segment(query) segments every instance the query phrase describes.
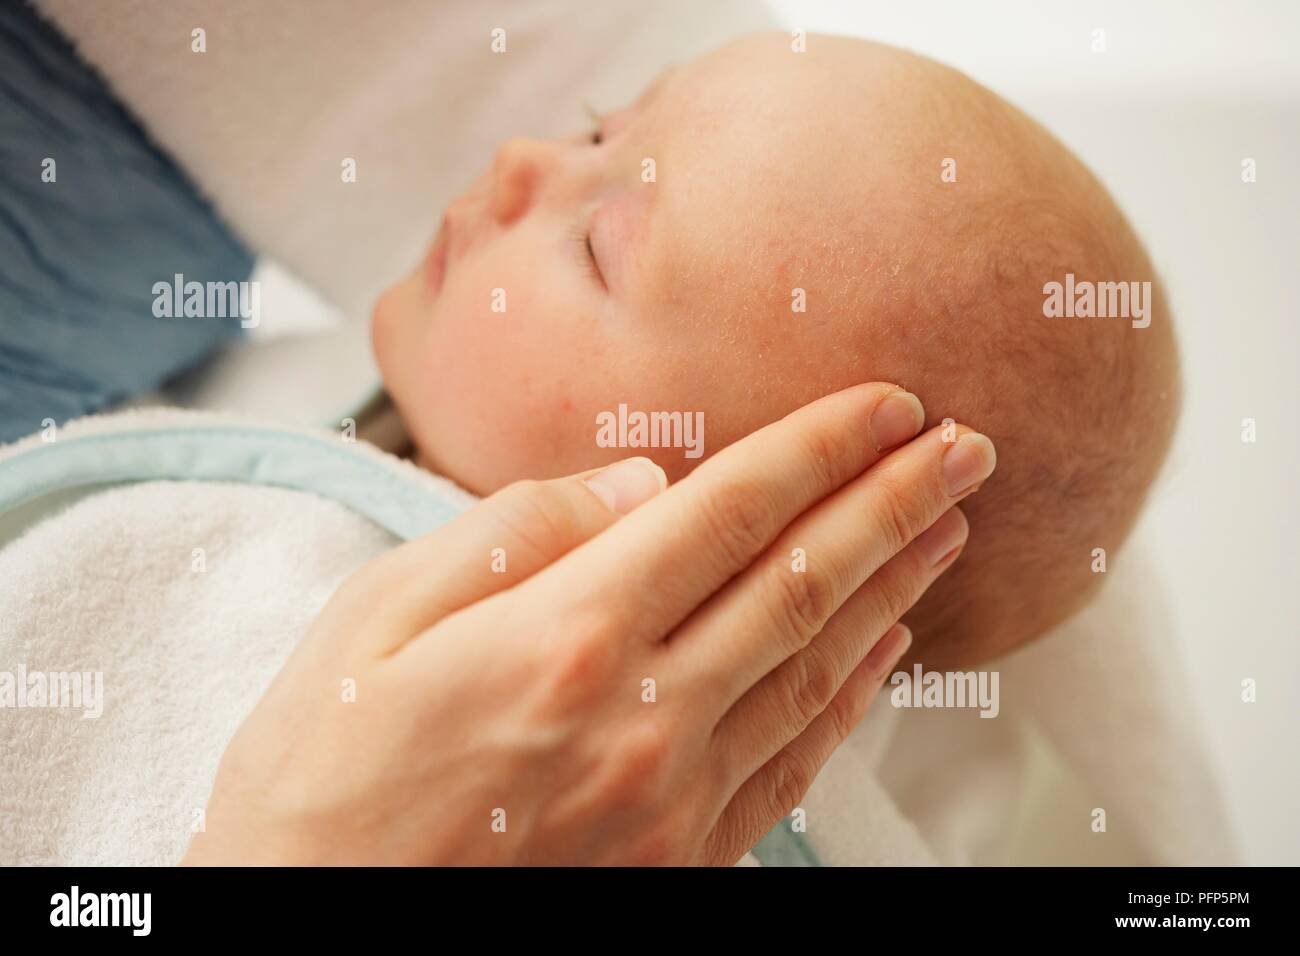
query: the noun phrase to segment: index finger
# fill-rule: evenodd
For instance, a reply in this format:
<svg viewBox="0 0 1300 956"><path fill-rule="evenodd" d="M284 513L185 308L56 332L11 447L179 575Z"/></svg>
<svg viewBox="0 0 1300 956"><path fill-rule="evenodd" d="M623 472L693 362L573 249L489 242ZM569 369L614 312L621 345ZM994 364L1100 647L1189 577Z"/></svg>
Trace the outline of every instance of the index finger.
<svg viewBox="0 0 1300 956"><path fill-rule="evenodd" d="M720 451L683 480L539 574L530 583L581 601L618 592L617 623L652 640L662 639L706 599L760 555L792 520L873 465L885 452L915 436L923 426L924 412L919 399L894 384L873 383L855 386L814 401ZM646 587L628 587L632 575Z"/></svg>

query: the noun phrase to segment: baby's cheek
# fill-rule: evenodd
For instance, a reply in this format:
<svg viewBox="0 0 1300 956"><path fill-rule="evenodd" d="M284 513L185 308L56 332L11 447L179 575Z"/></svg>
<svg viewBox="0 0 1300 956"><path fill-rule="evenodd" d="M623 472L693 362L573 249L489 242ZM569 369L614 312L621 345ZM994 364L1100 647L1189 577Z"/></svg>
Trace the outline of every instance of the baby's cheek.
<svg viewBox="0 0 1300 956"><path fill-rule="evenodd" d="M634 399L628 388L611 381L611 365L616 363L595 343L589 343L579 352L553 344L543 344L526 356L526 365L506 390L511 397L509 407L497 407L496 425L501 441L497 450L500 472L514 478L549 478L573 474L642 452L627 449L602 447L597 441L599 414L616 409L619 402Z"/></svg>
<svg viewBox="0 0 1300 956"><path fill-rule="evenodd" d="M517 334L489 334L491 321L472 317L478 321L446 321L429 331L423 351L423 381L420 388L420 409L410 417L418 418L417 440L438 469L478 494L487 494L518 478L536 476L546 461L553 402L539 390L546 380L537 366L533 345Z"/></svg>
<svg viewBox="0 0 1300 956"><path fill-rule="evenodd" d="M558 352L547 350L540 355L529 355L528 362L508 388L509 406L498 408L499 468L512 479L559 477L592 467L604 460L595 444L595 412L590 410L592 389L599 390L598 382L584 376L587 363L580 370L570 362L561 361Z"/></svg>

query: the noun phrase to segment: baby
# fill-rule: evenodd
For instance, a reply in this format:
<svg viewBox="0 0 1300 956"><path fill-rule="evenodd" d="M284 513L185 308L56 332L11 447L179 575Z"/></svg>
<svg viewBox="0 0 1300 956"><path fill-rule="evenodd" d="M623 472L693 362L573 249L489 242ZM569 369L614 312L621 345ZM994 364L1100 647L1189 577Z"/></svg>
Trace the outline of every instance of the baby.
<svg viewBox="0 0 1300 956"><path fill-rule="evenodd" d="M950 68L899 50L855 39L811 36L801 51L788 35L760 33L662 75L633 105L603 117L590 135L563 141L511 140L502 146L491 169L449 208L425 262L382 296L374 312L373 342L380 368L422 464L483 495L519 478L551 478L646 452L677 480L702 461L689 447L609 448L610 420L624 412L678 412L683 423L702 422L704 456L824 394L867 380L897 382L922 398L930 426L954 418L990 435L998 448L999 470L963 507L973 528L965 553L909 614L916 657L935 670L969 666L1036 637L1089 602L1101 580L1095 548L1112 558L1132 527L1170 443L1179 407L1180 381L1170 317L1144 251L1103 187L1058 141L1000 98Z"/></svg>

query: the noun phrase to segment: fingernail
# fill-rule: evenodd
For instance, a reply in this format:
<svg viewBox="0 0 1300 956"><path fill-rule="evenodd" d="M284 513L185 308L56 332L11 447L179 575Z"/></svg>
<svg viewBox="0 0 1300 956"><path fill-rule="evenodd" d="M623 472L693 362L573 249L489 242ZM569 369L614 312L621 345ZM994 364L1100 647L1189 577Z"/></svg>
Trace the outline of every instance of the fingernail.
<svg viewBox="0 0 1300 956"><path fill-rule="evenodd" d="M945 513L915 539L913 544L931 567L937 565L963 544L968 537L969 525L963 513L955 506Z"/></svg>
<svg viewBox="0 0 1300 956"><path fill-rule="evenodd" d="M889 394L879 402L871 416L869 426L874 449L879 452L905 441L918 433L924 423L924 410L919 400L909 392L900 390Z"/></svg>
<svg viewBox="0 0 1300 956"><path fill-rule="evenodd" d="M613 464L584 481L587 487L602 500L608 508L618 514L625 515L666 488L668 483L665 472L648 458L636 457Z"/></svg>
<svg viewBox="0 0 1300 956"><path fill-rule="evenodd" d="M892 669L912 643L912 633L906 625L898 623L882 636L864 659L864 665L877 675L885 673Z"/></svg>
<svg viewBox="0 0 1300 956"><path fill-rule="evenodd" d="M955 496L964 492L990 475L996 464L996 452L992 443L985 435L969 432L962 435L944 455L942 466L943 480L948 496Z"/></svg>

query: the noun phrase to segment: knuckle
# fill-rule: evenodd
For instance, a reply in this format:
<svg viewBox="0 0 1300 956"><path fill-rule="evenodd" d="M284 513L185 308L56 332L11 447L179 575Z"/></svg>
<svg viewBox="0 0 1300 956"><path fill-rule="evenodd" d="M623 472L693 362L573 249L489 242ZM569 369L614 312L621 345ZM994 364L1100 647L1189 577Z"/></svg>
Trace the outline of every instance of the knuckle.
<svg viewBox="0 0 1300 956"><path fill-rule="evenodd" d="M915 491L901 482L890 480L884 483L874 508L875 529L881 540L886 544L891 555L900 551L910 542L924 525L926 510L926 500L916 495Z"/></svg>
<svg viewBox="0 0 1300 956"><path fill-rule="evenodd" d="M774 612L781 627L794 638L795 648L803 648L821 630L835 609L835 592L830 582L822 573L812 570L793 572L783 560L772 563L768 578L768 593L773 594Z"/></svg>
<svg viewBox="0 0 1300 956"><path fill-rule="evenodd" d="M768 543L769 517L773 512L771 500L758 482L731 476L717 483L709 492L701 506L701 519L709 533L718 544L724 558L733 566L747 565Z"/></svg>
<svg viewBox="0 0 1300 956"><path fill-rule="evenodd" d="M557 645L551 677L558 686L567 688L586 687L599 683L605 676L608 655L604 651L601 641L582 635L565 638Z"/></svg>
<svg viewBox="0 0 1300 956"><path fill-rule="evenodd" d="M834 677L829 668L816 666L816 662L808 661L808 655L798 654L790 661L786 694L798 727L805 727L825 709L833 698L836 689Z"/></svg>
<svg viewBox="0 0 1300 956"><path fill-rule="evenodd" d="M899 579L899 588L903 591L905 601L904 610L912 605L927 588L937 575L935 568L917 548L907 548L897 556L898 567L896 575Z"/></svg>
<svg viewBox="0 0 1300 956"><path fill-rule="evenodd" d="M836 695L825 708L823 712L831 724L833 730L834 738L837 742L845 740L857 724L859 703L858 698L848 693L842 693Z"/></svg>
<svg viewBox="0 0 1300 956"><path fill-rule="evenodd" d="M803 439L805 451L802 461L813 473L813 478L817 486L823 488L839 487L846 476L844 462L862 458L859 450L855 455L851 449L847 429L840 428L832 430L823 429L809 434ZM855 441L860 443L860 436L855 436Z"/></svg>
<svg viewBox="0 0 1300 956"><path fill-rule="evenodd" d="M552 553L557 543L563 545L574 539L575 517L572 502L551 483L534 480L524 480L513 483L497 494L497 515L516 547L521 546L540 554Z"/></svg>
<svg viewBox="0 0 1300 956"><path fill-rule="evenodd" d="M553 633L538 644L537 655L540 659L541 686L547 709L554 712L569 713L586 709L605 692L618 664L615 643L609 640L605 618L598 609L562 615L567 620L564 633Z"/></svg>
<svg viewBox="0 0 1300 956"><path fill-rule="evenodd" d="M569 600L560 605L554 605L554 616L550 630L560 640L574 641L582 647L607 644L616 631L617 615L613 597L605 595L594 589L585 589L580 593L571 595Z"/></svg>
<svg viewBox="0 0 1300 956"><path fill-rule="evenodd" d="M610 758L602 789L607 803L625 806L633 806L652 811L665 804L665 784L674 754L673 740L667 723L657 716L648 715L637 721L637 725L626 729Z"/></svg>
<svg viewBox="0 0 1300 956"><path fill-rule="evenodd" d="M671 736L665 722L657 716L650 715L640 719L636 728L628 732L622 748L622 763L625 774L642 783L653 783L660 780L669 764L673 749Z"/></svg>
<svg viewBox="0 0 1300 956"><path fill-rule="evenodd" d="M873 580L873 588L876 593L877 605L883 617L891 623L898 620L912 605L919 595L921 578L920 573L909 561L905 564L896 564L877 574Z"/></svg>
<svg viewBox="0 0 1300 956"><path fill-rule="evenodd" d="M813 773L806 763L791 751L787 749L772 759L772 777L769 793L775 815L779 818L784 817L800 803L813 779Z"/></svg>

